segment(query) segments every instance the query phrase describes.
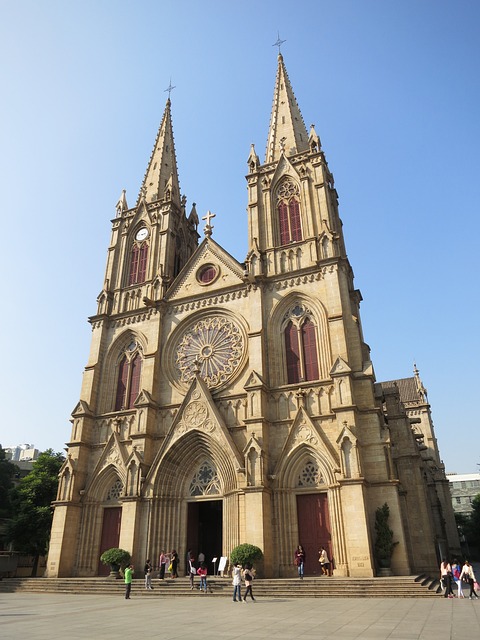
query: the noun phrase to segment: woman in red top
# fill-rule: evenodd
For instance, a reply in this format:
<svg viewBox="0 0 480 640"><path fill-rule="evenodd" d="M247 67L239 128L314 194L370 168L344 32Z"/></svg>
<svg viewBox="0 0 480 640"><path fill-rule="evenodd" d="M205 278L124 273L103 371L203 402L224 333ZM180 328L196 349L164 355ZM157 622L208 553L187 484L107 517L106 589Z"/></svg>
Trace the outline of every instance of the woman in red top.
<svg viewBox="0 0 480 640"><path fill-rule="evenodd" d="M207 568L204 562L202 562L198 568L197 571L197 575L199 576L200 580L200 584L199 588L202 592L202 589L206 594L207 592Z"/></svg>

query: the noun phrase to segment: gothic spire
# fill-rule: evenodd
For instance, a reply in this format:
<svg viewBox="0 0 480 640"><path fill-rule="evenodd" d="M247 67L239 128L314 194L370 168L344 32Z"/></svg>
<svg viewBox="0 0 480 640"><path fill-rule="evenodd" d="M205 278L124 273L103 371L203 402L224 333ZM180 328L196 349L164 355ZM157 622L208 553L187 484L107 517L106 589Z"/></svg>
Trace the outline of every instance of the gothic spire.
<svg viewBox="0 0 480 640"><path fill-rule="evenodd" d="M143 195L148 203L160 200L172 201L180 207L180 191L174 142L171 112L171 102L169 97L166 103L165 111L158 132L154 147L139 195L139 202Z"/></svg>
<svg viewBox="0 0 480 640"><path fill-rule="evenodd" d="M265 163L278 161L283 150L287 156L304 151L308 149L308 134L297 102L291 86L283 60L283 56L279 53L276 79L267 145Z"/></svg>

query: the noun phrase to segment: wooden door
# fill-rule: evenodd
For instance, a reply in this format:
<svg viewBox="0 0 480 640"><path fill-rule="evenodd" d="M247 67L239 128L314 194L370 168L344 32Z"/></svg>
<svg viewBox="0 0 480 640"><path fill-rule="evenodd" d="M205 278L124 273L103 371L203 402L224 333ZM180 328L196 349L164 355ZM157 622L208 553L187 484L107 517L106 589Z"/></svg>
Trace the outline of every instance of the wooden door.
<svg viewBox="0 0 480 640"><path fill-rule="evenodd" d="M120 536L120 531L122 508L120 507L110 507L103 510L103 519L101 540L99 556L106 550L114 547L118 547ZM99 558L98 569L98 575L103 576L109 575L110 571L110 567L101 563Z"/></svg>
<svg viewBox="0 0 480 640"><path fill-rule="evenodd" d="M305 575L321 575L321 569L318 560L320 547L324 546L328 553L329 559L332 559L332 551L330 522L328 508L328 498L326 493L297 495L297 513L299 537L298 543L302 545L305 551Z"/></svg>

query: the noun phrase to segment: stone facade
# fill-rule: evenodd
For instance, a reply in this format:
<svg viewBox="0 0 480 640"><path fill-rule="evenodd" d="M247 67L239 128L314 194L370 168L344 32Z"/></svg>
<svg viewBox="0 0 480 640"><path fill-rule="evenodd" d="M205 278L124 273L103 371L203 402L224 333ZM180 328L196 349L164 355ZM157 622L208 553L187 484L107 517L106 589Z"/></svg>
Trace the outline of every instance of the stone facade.
<svg viewBox="0 0 480 640"><path fill-rule="evenodd" d="M203 551L212 556L227 556L235 546L246 541L264 550L263 575L294 576L293 551L300 542L307 548L307 573L318 574L318 548L325 546L333 558L336 576L373 576L378 571L373 553L375 510L388 502L396 544L391 571L398 574L437 570L439 553L459 547L444 471L439 456L426 398L412 419L396 383L376 384L368 347L363 338L359 308L361 299L346 252L333 177L314 127L307 132L282 59L279 55L265 162L261 163L253 145L247 162L249 253L241 264L212 238L212 214L208 213L201 242L195 205L187 214L185 198L180 195L169 99L135 207L129 207L124 192L117 205L104 280L96 315L91 317L92 341L79 401L72 414L72 432L56 501L47 571L48 576L95 576L101 569L97 561L104 548L117 545L130 551L138 566L164 549Z"/></svg>

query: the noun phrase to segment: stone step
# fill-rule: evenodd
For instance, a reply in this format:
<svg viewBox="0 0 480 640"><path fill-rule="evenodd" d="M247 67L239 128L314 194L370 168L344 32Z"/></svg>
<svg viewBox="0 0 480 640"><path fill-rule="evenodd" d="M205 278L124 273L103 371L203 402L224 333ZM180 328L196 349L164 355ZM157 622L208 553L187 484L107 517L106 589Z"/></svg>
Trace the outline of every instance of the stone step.
<svg viewBox="0 0 480 640"><path fill-rule="evenodd" d="M255 597L284 598L343 597L429 597L437 595L440 591L438 580L423 575L418 577L410 576L379 578L338 578L334 577L295 579L256 579L253 586ZM0 593L16 592L61 593L112 595L122 595L124 588L123 581L106 578L5 578L0 583ZM208 582L209 591L207 595L198 590L198 580L195 581L195 590L191 590L188 578L180 578L176 580L153 581L154 590L145 590L143 579L134 579L132 586L132 595L144 597L231 597L232 587L230 578L210 578Z"/></svg>

